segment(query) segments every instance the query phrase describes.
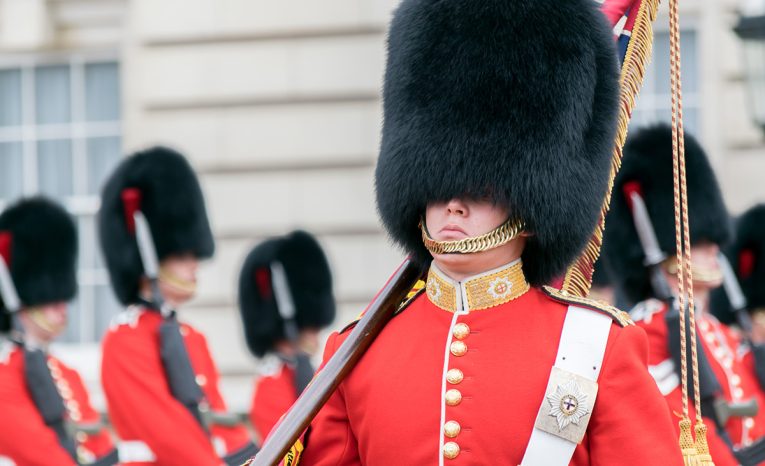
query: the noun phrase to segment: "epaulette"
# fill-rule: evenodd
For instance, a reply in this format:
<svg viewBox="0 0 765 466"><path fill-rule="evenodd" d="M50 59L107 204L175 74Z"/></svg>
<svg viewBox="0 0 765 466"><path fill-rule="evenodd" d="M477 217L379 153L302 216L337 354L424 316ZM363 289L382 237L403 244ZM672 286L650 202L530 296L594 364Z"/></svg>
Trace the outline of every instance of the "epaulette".
<svg viewBox="0 0 765 466"><path fill-rule="evenodd" d="M422 280L418 280L409 292L406 297L399 305L397 310L395 311L394 316L399 314L405 310L425 289L425 282ZM348 324L341 330L337 333L342 334L352 329L359 321L363 316L365 312L361 312L358 317Z"/></svg>
<svg viewBox="0 0 765 466"><path fill-rule="evenodd" d="M615 307L602 302L583 297L575 296L549 286L544 286L543 291L547 296L556 301L564 304L580 306L607 314L617 323L622 327L634 325L634 323L627 312L622 311Z"/></svg>

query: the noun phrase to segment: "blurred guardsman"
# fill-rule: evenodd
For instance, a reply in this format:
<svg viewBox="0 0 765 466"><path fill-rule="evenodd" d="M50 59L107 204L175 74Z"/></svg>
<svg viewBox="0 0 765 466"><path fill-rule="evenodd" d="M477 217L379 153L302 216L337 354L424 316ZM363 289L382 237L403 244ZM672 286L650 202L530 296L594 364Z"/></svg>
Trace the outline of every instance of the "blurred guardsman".
<svg viewBox="0 0 765 466"><path fill-rule="evenodd" d="M748 335L755 344L765 344L765 204L759 204L749 209L736 220L735 225L734 241L725 251L743 293L746 303L746 310L750 317L752 325L751 335ZM720 288L713 293L713 312L720 321L727 324L733 324L736 320L734 312L723 288Z"/></svg>
<svg viewBox="0 0 765 466"><path fill-rule="evenodd" d="M76 371L48 353L50 343L66 329L68 302L76 295L77 232L72 218L62 207L49 200L38 197L22 200L11 206L0 215L0 259L10 271L9 277L0 271L0 285L2 300L0 304L0 334L6 333L8 338L0 338L0 457L18 466L67 465L117 465L117 453L109 433L101 424L100 415L92 406L84 383Z"/></svg>
<svg viewBox="0 0 765 466"><path fill-rule="evenodd" d="M255 450L247 431L234 416L227 415L226 406L218 387L219 375L203 334L176 319L175 310L194 296L198 261L213 256L214 244L201 189L193 170L182 155L167 148L153 148L127 157L105 183L98 219L99 235L115 295L128 308L118 316L103 341L102 379L111 421L121 439L120 456L123 464L169 464L200 465L240 464ZM148 278L141 253L147 254L146 236L152 237L159 265L158 277ZM164 299L164 305L158 304L159 296Z"/></svg>
<svg viewBox="0 0 765 466"><path fill-rule="evenodd" d="M592 286L588 298L596 300L614 306L616 303L616 297L615 290L604 264L603 265L601 260L600 263L596 263L592 279Z"/></svg>
<svg viewBox="0 0 765 466"><path fill-rule="evenodd" d="M584 298L572 298L544 285L563 273L590 239L607 187L618 103L616 51L608 23L592 0L486 0L403 0L394 15L390 29L384 91L384 124L376 177L377 206L390 236L428 269L425 285L391 320L313 421L300 460L303 465L570 465L681 465L683 461L667 408L646 367L647 339L622 311ZM346 330L329 336L324 359L329 359L350 333Z"/></svg>
<svg viewBox="0 0 765 466"><path fill-rule="evenodd" d="M247 344L253 354L261 359L261 376L256 382L250 414L251 422L264 439L282 415L287 411L310 381L314 372L309 358L318 351L318 333L335 319L335 303L332 292L332 277L326 256L314 237L303 231L296 231L284 237L270 239L255 247L247 257L240 275L239 290L239 302Z"/></svg>
<svg viewBox="0 0 765 466"><path fill-rule="evenodd" d="M659 125L636 132L626 144L622 166L614 186L610 212L606 221L603 256L616 284L635 307L630 313L636 324L647 331L649 339L649 368L672 411L682 413L678 352L679 344L671 339L677 332L668 329L672 314L667 303L657 299L646 262L648 256L641 245L633 216L636 196L645 204L660 251L667 257L659 266L662 274L675 296L677 292L677 276L673 188L671 127ZM707 358L714 387L710 385L712 395L734 406L759 405L759 409L743 410L749 415L729 416L707 405L704 415L716 418L707 422L708 426L718 425L717 434L709 437L711 453L717 465L738 464L730 455L730 444L738 450L751 444L765 434L765 398L752 368L746 364L738 338L707 311L710 291L720 286L723 278L718 260L719 249L731 238L728 215L715 175L701 145L686 132L685 149L694 293L699 340ZM702 386L702 403L707 388Z"/></svg>

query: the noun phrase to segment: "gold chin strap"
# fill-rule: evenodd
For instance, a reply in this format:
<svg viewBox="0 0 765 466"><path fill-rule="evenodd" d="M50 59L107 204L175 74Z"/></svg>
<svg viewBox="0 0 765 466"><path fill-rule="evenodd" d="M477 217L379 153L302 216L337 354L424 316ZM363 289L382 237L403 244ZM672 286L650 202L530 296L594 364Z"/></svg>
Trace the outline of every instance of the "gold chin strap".
<svg viewBox="0 0 765 466"><path fill-rule="evenodd" d="M159 275L158 277L160 281L166 283L175 288L183 292L191 294L195 293L197 286L194 282L187 280L181 278L175 275L163 268L160 268Z"/></svg>
<svg viewBox="0 0 765 466"><path fill-rule="evenodd" d="M507 244L524 231L525 225L523 221L515 219L509 219L493 230L480 236L451 241L438 241L433 239L427 230L424 220L420 220L420 226L423 242L426 248L433 254L466 254L482 252Z"/></svg>
<svg viewBox="0 0 765 466"><path fill-rule="evenodd" d="M42 309L38 307L31 307L26 310L27 314L32 321L39 327L45 331L51 333L55 333L59 331L62 325L57 325L51 324L42 311Z"/></svg>
<svg viewBox="0 0 765 466"><path fill-rule="evenodd" d="M702 267L695 264L691 264L691 271L694 282L701 283L720 283L723 279L722 271L719 268L717 269ZM665 269L670 275L677 276L678 270L677 260L674 256L665 260L664 265Z"/></svg>

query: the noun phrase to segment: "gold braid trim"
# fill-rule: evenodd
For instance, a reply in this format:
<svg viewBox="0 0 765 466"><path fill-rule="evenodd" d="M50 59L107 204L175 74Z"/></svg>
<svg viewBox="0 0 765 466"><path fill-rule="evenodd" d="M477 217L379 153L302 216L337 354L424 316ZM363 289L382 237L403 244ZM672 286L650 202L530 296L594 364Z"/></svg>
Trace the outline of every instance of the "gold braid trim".
<svg viewBox="0 0 765 466"><path fill-rule="evenodd" d="M582 254L567 270L562 287L568 294L579 296L587 296L591 287L592 276L595 264L600 254L606 215L608 211L615 177L620 168L622 159L622 148L626 140L630 118L643 82L646 68L650 59L653 41L652 23L656 18L659 0L641 0L620 75L620 108L616 135L607 189L599 220L593 233Z"/></svg>
<svg viewBox="0 0 765 466"><path fill-rule="evenodd" d="M565 304L583 306L591 309L600 311L608 315L617 323L622 327L635 325L629 314L609 304L582 297L570 295L564 291L548 286L542 287L546 295L554 300Z"/></svg>
<svg viewBox="0 0 765 466"><path fill-rule="evenodd" d="M498 227L491 231L479 236L453 241L438 241L431 238L428 232L424 221L419 222L422 234L422 239L425 246L432 254L450 254L454 253L465 254L481 252L495 248L508 243L517 237L525 228L524 221L509 219Z"/></svg>

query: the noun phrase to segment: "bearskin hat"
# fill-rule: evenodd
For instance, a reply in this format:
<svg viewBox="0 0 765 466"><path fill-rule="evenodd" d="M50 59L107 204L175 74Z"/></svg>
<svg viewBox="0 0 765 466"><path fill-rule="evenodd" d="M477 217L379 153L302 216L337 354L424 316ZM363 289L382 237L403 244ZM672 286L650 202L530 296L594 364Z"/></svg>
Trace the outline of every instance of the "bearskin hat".
<svg viewBox="0 0 765 466"><path fill-rule="evenodd" d="M652 293L648 272L644 265L645 257L634 223L630 207L624 190L626 183L635 183L643 197L661 249L666 255L676 254L673 185L673 167L671 127L663 124L637 131L628 141L624 149L624 158L612 192L610 211L607 217L602 254L612 274L612 279L632 304L650 297ZM685 133L685 150L690 236L692 244L705 240L722 246L729 240L730 234L728 215L717 180L705 152L693 136Z"/></svg>
<svg viewBox="0 0 765 466"><path fill-rule="evenodd" d="M172 255L190 253L201 259L211 257L214 252L214 242L205 207L204 199L197 177L188 162L179 152L163 147L156 147L134 154L124 159L107 181L103 187L101 205L98 215L98 229L101 246L116 296L124 304L135 303L138 299L139 284L143 268L132 224L132 213L124 200L125 193L129 190L133 193L137 206L143 213L150 227L159 260Z"/></svg>
<svg viewBox="0 0 765 466"><path fill-rule="evenodd" d="M735 222L735 230L733 242L725 251L726 255L737 278L747 301L748 310L765 308L765 204L760 204L751 208L739 217ZM731 323L735 320L726 294L722 287L712 293L712 311L723 323Z"/></svg>
<svg viewBox="0 0 765 466"><path fill-rule="evenodd" d="M71 216L59 205L53 201L43 197L34 197L21 200L10 206L0 215L0 253L9 266L11 277L21 302L26 307L71 300L76 295L77 289L76 266L78 247L76 226ZM6 310L0 296L0 314L7 314L0 318L0 331L8 331L10 324Z"/></svg>
<svg viewBox="0 0 765 466"><path fill-rule="evenodd" d="M376 191L379 214L391 237L423 264L431 259L422 242L418 224L428 204L460 197L483 199L488 197L526 223L526 230L532 234L523 253L524 269L529 282L538 286L563 273L584 247L594 229L607 188L617 112L618 85L617 56L611 31L592 0L557 1L551 0L453 0L404 0L396 10L390 27L384 89L384 121L381 147L376 173Z"/></svg>
<svg viewBox="0 0 765 466"><path fill-rule="evenodd" d="M252 353L259 357L269 352L277 341L285 339L284 322L279 311L273 276L273 264L279 262L283 268L290 296L295 308L295 318L298 328L324 328L334 320L335 312L335 303L332 292L332 276L326 256L314 237L303 231L296 231L287 236L269 239L254 248L247 257L240 273L239 290L239 304L247 343Z"/></svg>

